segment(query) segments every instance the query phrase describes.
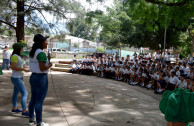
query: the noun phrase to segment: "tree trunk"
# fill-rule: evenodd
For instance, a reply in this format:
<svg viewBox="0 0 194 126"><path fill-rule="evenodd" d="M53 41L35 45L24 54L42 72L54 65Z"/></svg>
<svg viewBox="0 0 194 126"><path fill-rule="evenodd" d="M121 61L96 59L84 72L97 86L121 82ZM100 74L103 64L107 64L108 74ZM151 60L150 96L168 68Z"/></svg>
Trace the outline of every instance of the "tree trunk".
<svg viewBox="0 0 194 126"><path fill-rule="evenodd" d="M17 21L16 34L17 42L20 42L20 40L24 40L24 0L17 0Z"/></svg>
<svg viewBox="0 0 194 126"><path fill-rule="evenodd" d="M192 44L191 55L190 53L191 57L194 57L193 53L194 49L194 36L192 36Z"/></svg>

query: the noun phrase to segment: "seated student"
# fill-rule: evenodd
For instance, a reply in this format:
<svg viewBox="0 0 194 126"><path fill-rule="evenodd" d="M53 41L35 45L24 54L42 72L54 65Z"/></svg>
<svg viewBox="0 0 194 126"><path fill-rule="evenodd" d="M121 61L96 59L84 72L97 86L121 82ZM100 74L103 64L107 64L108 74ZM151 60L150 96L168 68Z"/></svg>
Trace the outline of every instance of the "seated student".
<svg viewBox="0 0 194 126"><path fill-rule="evenodd" d="M118 80L119 79L120 69L121 67L120 66L116 66L115 71L115 79Z"/></svg>
<svg viewBox="0 0 194 126"><path fill-rule="evenodd" d="M190 77L188 77L186 76L187 89L191 89L192 84L191 83Z"/></svg>
<svg viewBox="0 0 194 126"><path fill-rule="evenodd" d="M94 71L93 64L94 63L89 63L87 70L88 68L88 74L86 75L93 75L93 69Z"/></svg>
<svg viewBox="0 0 194 126"><path fill-rule="evenodd" d="M126 66L124 66L123 69L123 73L122 77L123 75L123 79L126 83L127 79L128 73L127 75L128 71L128 70Z"/></svg>
<svg viewBox="0 0 194 126"><path fill-rule="evenodd" d="M79 73L79 71L81 67L82 66L80 62L78 63L77 63L75 68L78 73Z"/></svg>
<svg viewBox="0 0 194 126"><path fill-rule="evenodd" d="M119 78L116 80L120 80L119 81L123 79L123 70L124 70L120 64L119 74Z"/></svg>
<svg viewBox="0 0 194 126"><path fill-rule="evenodd" d="M184 75L180 75L180 79L177 84L176 87L176 88L180 88L187 89L187 83L185 79Z"/></svg>
<svg viewBox="0 0 194 126"><path fill-rule="evenodd" d="M130 79L130 75L132 71L130 68L130 66L127 67L126 78L126 82L129 83Z"/></svg>
<svg viewBox="0 0 194 126"><path fill-rule="evenodd" d="M176 76L180 78L181 72L179 71L179 67L177 67L175 68Z"/></svg>
<svg viewBox="0 0 194 126"><path fill-rule="evenodd" d="M110 79L115 78L115 66L111 65L113 66L109 67L109 78L112 78Z"/></svg>
<svg viewBox="0 0 194 126"><path fill-rule="evenodd" d="M167 90L174 90L179 80L178 77L175 76L175 71L172 71L171 73L171 77L169 78L169 82L167 84L165 88Z"/></svg>
<svg viewBox="0 0 194 126"><path fill-rule="evenodd" d="M82 65L81 65L79 73L82 74L86 74L84 73L85 71L86 63L82 63Z"/></svg>
<svg viewBox="0 0 194 126"><path fill-rule="evenodd" d="M103 65L101 63L97 69L97 71L98 75L96 76L101 77L102 77L103 71Z"/></svg>
<svg viewBox="0 0 194 126"><path fill-rule="evenodd" d="M165 87L167 83L165 79L166 75L164 72L162 72L159 74L159 78L157 82L157 88L154 93L162 93L165 89Z"/></svg>
<svg viewBox="0 0 194 126"><path fill-rule="evenodd" d="M93 63L93 58L90 56L89 55L88 62L89 64L93 64L94 62Z"/></svg>
<svg viewBox="0 0 194 126"><path fill-rule="evenodd" d="M71 65L71 69L70 72L72 73L76 73L77 72L76 67L76 61L73 61Z"/></svg>
<svg viewBox="0 0 194 126"><path fill-rule="evenodd" d="M135 67L133 70L131 75L130 76L130 82L128 82L132 85L137 85L138 84L137 79L138 73L139 73L137 68Z"/></svg>
<svg viewBox="0 0 194 126"><path fill-rule="evenodd" d="M147 89L148 89L152 88L157 89L157 82L159 78L159 75L153 71L152 70L152 74L148 75L151 77L151 82L147 85Z"/></svg>
<svg viewBox="0 0 194 126"><path fill-rule="evenodd" d="M104 70L104 77L106 77L106 79L109 75L109 66L105 64L104 65L106 66Z"/></svg>
<svg viewBox="0 0 194 126"><path fill-rule="evenodd" d="M169 75L171 75L172 71L175 71L172 66L169 66ZM175 74L176 76L176 73ZM178 76L177 75L177 77L178 77Z"/></svg>
<svg viewBox="0 0 194 126"><path fill-rule="evenodd" d="M137 80L135 80L139 83L137 84L141 84L142 82L141 78L142 79L143 68L141 68L141 63L140 65L137 76Z"/></svg>
<svg viewBox="0 0 194 126"><path fill-rule="evenodd" d="M147 70L145 69L143 69L142 78L141 77L141 82L140 86L144 87L145 85L145 83L147 79Z"/></svg>
<svg viewBox="0 0 194 126"><path fill-rule="evenodd" d="M84 63L85 59L83 54L81 61L81 63Z"/></svg>

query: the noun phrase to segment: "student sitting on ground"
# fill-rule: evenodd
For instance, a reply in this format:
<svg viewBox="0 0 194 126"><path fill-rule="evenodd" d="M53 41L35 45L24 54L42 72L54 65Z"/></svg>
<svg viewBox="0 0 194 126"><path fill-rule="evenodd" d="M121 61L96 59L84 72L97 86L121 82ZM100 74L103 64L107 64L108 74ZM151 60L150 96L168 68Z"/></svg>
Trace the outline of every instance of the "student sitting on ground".
<svg viewBox="0 0 194 126"><path fill-rule="evenodd" d="M157 89L157 85L156 87L157 83L158 78L159 80L159 75L153 71L152 70L152 74L150 74L151 80L151 82L147 85L147 89L154 88L152 89Z"/></svg>
<svg viewBox="0 0 194 126"><path fill-rule="evenodd" d="M171 77L169 78L169 82L167 84L165 88L167 90L171 90L171 91L175 89L176 85L177 85L179 80L178 77L175 76L175 71L172 71L171 73Z"/></svg>
<svg viewBox="0 0 194 126"><path fill-rule="evenodd" d="M126 66L124 66L123 69L123 80L126 82L127 81L128 73L129 72Z"/></svg>
<svg viewBox="0 0 194 126"><path fill-rule="evenodd" d="M73 61L71 65L71 69L70 72L72 73L76 73L77 72L76 65L76 61Z"/></svg>
<svg viewBox="0 0 194 126"><path fill-rule="evenodd" d="M145 83L147 79L147 70L145 69L143 69L142 78L141 77L141 82L140 86L144 87L145 85Z"/></svg>
<svg viewBox="0 0 194 126"><path fill-rule="evenodd" d="M112 79L115 78L115 66L112 65L109 70L110 74L110 78Z"/></svg>
<svg viewBox="0 0 194 126"><path fill-rule="evenodd" d="M162 93L165 89L165 87L167 83L165 79L166 75L164 72L161 72L159 75L159 80L157 82L157 88L154 93Z"/></svg>
<svg viewBox="0 0 194 126"><path fill-rule="evenodd" d="M184 75L180 75L180 79L177 84L176 87L177 88L187 89L187 83L185 79Z"/></svg>
<svg viewBox="0 0 194 126"><path fill-rule="evenodd" d="M138 84L137 80L138 74L139 73L137 68L135 67L133 70L132 74L130 76L130 82L128 82L132 85L137 85Z"/></svg>
<svg viewBox="0 0 194 126"><path fill-rule="evenodd" d="M191 89L192 84L191 83L190 77L186 77L187 87L187 89Z"/></svg>

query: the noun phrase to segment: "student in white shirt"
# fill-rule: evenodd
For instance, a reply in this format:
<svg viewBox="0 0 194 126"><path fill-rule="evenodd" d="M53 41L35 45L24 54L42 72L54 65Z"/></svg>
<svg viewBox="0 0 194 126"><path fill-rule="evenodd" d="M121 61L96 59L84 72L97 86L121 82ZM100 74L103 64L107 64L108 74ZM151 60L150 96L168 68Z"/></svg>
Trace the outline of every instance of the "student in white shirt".
<svg viewBox="0 0 194 126"><path fill-rule="evenodd" d="M143 69L143 71L141 81L142 83L139 85L143 87L145 86L145 82L147 77L147 70L145 69Z"/></svg>
<svg viewBox="0 0 194 126"><path fill-rule="evenodd" d="M191 83L190 77L186 77L187 87L187 89L191 89L192 84Z"/></svg>
<svg viewBox="0 0 194 126"><path fill-rule="evenodd" d="M5 48L3 52L3 60L2 69L3 71L6 66L7 70L9 70L10 65L9 67L10 61L10 57L11 55L9 51L7 46L5 46Z"/></svg>
<svg viewBox="0 0 194 126"><path fill-rule="evenodd" d="M177 75L175 76L180 77L181 74L179 70L179 67L177 67L175 68L176 74Z"/></svg>
<svg viewBox="0 0 194 126"><path fill-rule="evenodd" d="M128 70L126 66L123 67L124 71L123 69L123 73L122 77L123 75L123 80L126 81L127 81L127 77L128 73L127 75L128 71Z"/></svg>
<svg viewBox="0 0 194 126"><path fill-rule="evenodd" d="M72 60L75 61L77 60L76 55L74 55Z"/></svg>
<svg viewBox="0 0 194 126"><path fill-rule="evenodd" d="M170 53L167 53L165 56L166 63L169 65L170 63L170 56L171 58Z"/></svg>
<svg viewBox="0 0 194 126"><path fill-rule="evenodd" d="M177 84L176 87L177 88L187 89L187 83L185 79L184 80L184 75L182 75L181 74L180 79Z"/></svg>
<svg viewBox="0 0 194 126"><path fill-rule="evenodd" d="M175 71L171 72L171 77L169 78L169 82L167 83L166 88L168 90L174 90L176 86L177 85L179 80L178 77L175 76L175 72L173 72Z"/></svg>
<svg viewBox="0 0 194 126"><path fill-rule="evenodd" d="M157 87L157 80L159 79L159 75L153 71L152 70L152 74L150 74L151 80L151 82L147 85L147 89L153 88L156 89Z"/></svg>

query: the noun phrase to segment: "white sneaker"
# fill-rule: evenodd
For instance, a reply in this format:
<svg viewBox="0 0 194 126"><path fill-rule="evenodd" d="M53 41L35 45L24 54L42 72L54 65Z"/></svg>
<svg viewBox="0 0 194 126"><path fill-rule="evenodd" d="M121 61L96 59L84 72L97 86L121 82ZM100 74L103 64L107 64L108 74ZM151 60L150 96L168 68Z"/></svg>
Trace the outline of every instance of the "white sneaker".
<svg viewBox="0 0 194 126"><path fill-rule="evenodd" d="M150 89L152 85L150 83L149 85L148 83L147 88Z"/></svg>
<svg viewBox="0 0 194 126"><path fill-rule="evenodd" d="M137 82L132 82L131 85L137 85L139 83Z"/></svg>
<svg viewBox="0 0 194 126"><path fill-rule="evenodd" d="M47 123L41 122L41 124L37 124L37 126L49 126L49 124Z"/></svg>
<svg viewBox="0 0 194 126"><path fill-rule="evenodd" d="M141 86L144 87L144 83L141 83Z"/></svg>
<svg viewBox="0 0 194 126"><path fill-rule="evenodd" d="M158 89L157 91L158 93L162 93L162 89Z"/></svg>

